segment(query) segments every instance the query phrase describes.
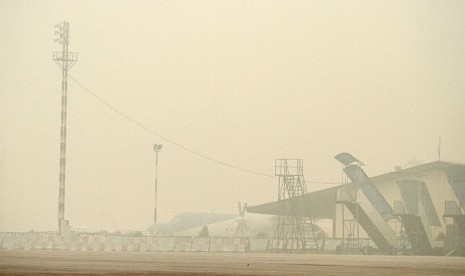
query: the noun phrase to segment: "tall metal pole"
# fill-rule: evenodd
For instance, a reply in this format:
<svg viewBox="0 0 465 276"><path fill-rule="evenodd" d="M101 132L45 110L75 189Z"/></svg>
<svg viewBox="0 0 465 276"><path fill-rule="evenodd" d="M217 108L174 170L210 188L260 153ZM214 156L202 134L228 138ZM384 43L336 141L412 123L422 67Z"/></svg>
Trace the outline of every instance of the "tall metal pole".
<svg viewBox="0 0 465 276"><path fill-rule="evenodd" d="M55 26L56 30L55 33L58 37L54 40L62 45L62 52L53 52L53 59L57 65L62 69L62 86L61 109L60 153L59 189L58 208L58 231L61 236L63 233L63 227L65 220L65 186L66 164L66 139L67 99L67 78L69 69L74 65L77 60L77 53L73 52L68 52L69 36L69 22L62 22Z"/></svg>
<svg viewBox="0 0 465 276"><path fill-rule="evenodd" d="M4 232L6 228L5 221L5 217L6 213L5 208L6 207L5 200L4 179L5 181L5 160L4 162L5 155L5 151L1 151L3 152L0 152L0 209L0 232Z"/></svg>
<svg viewBox="0 0 465 276"><path fill-rule="evenodd" d="M153 149L156 155L155 170L155 181L154 200L154 227L156 226L157 220L157 186L158 166L158 154L160 151L163 145L161 144L155 144L153 147Z"/></svg>
<svg viewBox="0 0 465 276"><path fill-rule="evenodd" d="M156 160L155 177L155 182L154 199L154 225L156 225L157 219L157 185L158 187L157 183L158 167L158 155L159 151L156 151Z"/></svg>

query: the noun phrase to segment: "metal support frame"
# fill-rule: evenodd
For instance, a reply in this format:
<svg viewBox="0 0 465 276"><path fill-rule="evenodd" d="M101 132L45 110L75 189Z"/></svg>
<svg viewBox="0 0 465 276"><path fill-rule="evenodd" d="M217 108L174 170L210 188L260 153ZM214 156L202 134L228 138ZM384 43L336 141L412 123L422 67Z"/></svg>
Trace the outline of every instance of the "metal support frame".
<svg viewBox="0 0 465 276"><path fill-rule="evenodd" d="M463 210L465 210L465 170L463 167L455 166L451 166L446 169L449 184L456 199L449 200L445 202L445 210L443 218L445 221L446 226L445 249L451 254L465 256L465 214Z"/></svg>
<svg viewBox="0 0 465 276"><path fill-rule="evenodd" d="M310 206L310 201L303 173L303 159L275 159L275 175L279 177L278 194L278 224L270 248L272 251L301 253L309 251L315 251L319 249L318 228L316 222L312 216Z"/></svg>
<svg viewBox="0 0 465 276"><path fill-rule="evenodd" d="M341 214L342 236L342 241L340 245L340 253L347 254L356 254L361 252L362 246L362 242L360 238L360 226L358 220L355 218L358 217L358 211L359 207L356 200L357 198L357 189L354 185L349 183L349 180L346 174L343 172L344 166L342 166L342 178L343 186L337 190L336 195L336 204L339 204L341 207ZM356 216L352 215L349 211L349 215L346 215L346 204L355 204L357 212Z"/></svg>
<svg viewBox="0 0 465 276"><path fill-rule="evenodd" d="M419 180L413 179L403 179L397 181L402 200L394 202L396 214L402 222L402 226L407 236L412 249L412 253L420 255L428 255L433 253L434 245L434 238L432 234L431 228L440 225L439 219L437 217L437 213L434 207L425 183Z"/></svg>
<svg viewBox="0 0 465 276"><path fill-rule="evenodd" d="M449 200L445 202L445 211L443 217L444 222L446 226L445 238L445 242L444 247L447 253L454 252L459 255L465 256L465 214L462 214L462 207L453 200Z"/></svg>
<svg viewBox="0 0 465 276"><path fill-rule="evenodd" d="M403 201L394 200L394 213L398 219L394 220L395 226L395 230L398 243L398 247L396 248L397 254L401 254L401 255L405 254L412 253L412 246L410 242L403 221L399 217L407 213Z"/></svg>
<svg viewBox="0 0 465 276"><path fill-rule="evenodd" d="M62 45L62 52L53 52L53 61L59 66L62 71L62 83L61 114L60 151L60 161L59 184L58 213L58 231L61 236L67 230L63 228L67 228L68 224L65 220L65 186L66 164L66 137L67 127L66 123L67 115L67 82L68 72L77 61L77 53L68 51L69 39L69 23L64 21L55 26L56 30L55 33L58 37L54 40Z"/></svg>

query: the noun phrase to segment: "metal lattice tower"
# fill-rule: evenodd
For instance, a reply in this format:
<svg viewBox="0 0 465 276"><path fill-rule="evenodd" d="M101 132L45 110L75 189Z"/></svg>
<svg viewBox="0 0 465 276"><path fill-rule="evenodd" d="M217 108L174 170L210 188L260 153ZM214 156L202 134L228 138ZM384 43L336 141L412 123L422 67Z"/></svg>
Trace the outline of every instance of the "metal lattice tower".
<svg viewBox="0 0 465 276"><path fill-rule="evenodd" d="M62 79L61 118L60 153L59 191L58 206L58 227L60 235L63 234L64 229L63 228L66 223L64 218L65 208L65 183L66 161L66 133L67 103L67 82L68 72L77 60L77 52L68 52L69 38L69 23L64 21L55 26L55 34L57 37L54 41L62 45L62 52L53 52L53 59L62 71Z"/></svg>
<svg viewBox="0 0 465 276"><path fill-rule="evenodd" d="M278 198L278 224L270 249L275 251L284 252L301 252L318 250L319 246L318 233L318 227L311 214L310 201L303 173L303 159L277 159L275 162L275 175L279 177Z"/></svg>

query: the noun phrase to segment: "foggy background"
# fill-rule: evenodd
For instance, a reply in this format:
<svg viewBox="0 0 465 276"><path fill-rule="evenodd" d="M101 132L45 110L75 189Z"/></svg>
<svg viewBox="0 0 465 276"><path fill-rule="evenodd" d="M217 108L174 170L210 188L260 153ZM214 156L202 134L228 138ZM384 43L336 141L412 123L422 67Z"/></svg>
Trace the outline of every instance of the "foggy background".
<svg viewBox="0 0 465 276"><path fill-rule="evenodd" d="M70 71L70 75L113 106L164 136L186 147L221 161L264 174L274 174L274 158L302 158L307 182L341 182L341 166L333 157L343 151L350 152L366 164L366 171L371 176L393 171L395 166L407 166L437 160L438 138L442 139L441 160L465 163L465 1L134 1L4 1L0 3L0 154L4 167L0 231L57 230L57 222L61 94L61 71L52 59L52 51L61 51L61 45L54 43L54 25L64 20L70 23L70 51L79 52L78 61ZM277 200L277 180L229 168L191 154L138 127L99 102L69 78L66 199L65 216L73 226L87 227L91 230L144 229L152 223L155 164L154 143L165 144L159 155L158 200L159 222L166 221L179 212L196 211L237 213L237 200L253 205ZM308 183L309 191L327 188L333 185Z"/></svg>

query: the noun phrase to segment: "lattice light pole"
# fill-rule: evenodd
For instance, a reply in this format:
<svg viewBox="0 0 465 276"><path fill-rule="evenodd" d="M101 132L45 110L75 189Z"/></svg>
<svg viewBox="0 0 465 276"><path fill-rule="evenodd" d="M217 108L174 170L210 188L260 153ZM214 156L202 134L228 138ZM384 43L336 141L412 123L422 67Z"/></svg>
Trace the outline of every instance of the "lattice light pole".
<svg viewBox="0 0 465 276"><path fill-rule="evenodd" d="M59 187L58 210L58 226L59 234L62 235L66 224L64 217L65 209L65 189L66 155L66 129L67 107L67 82L68 72L72 66L77 62L77 52L68 52L69 38L69 23L64 21L55 26L55 36L56 34L55 42L56 42L62 45L62 52L53 52L53 59L57 65L62 69L62 90L61 107L62 105L61 113L60 158Z"/></svg>

